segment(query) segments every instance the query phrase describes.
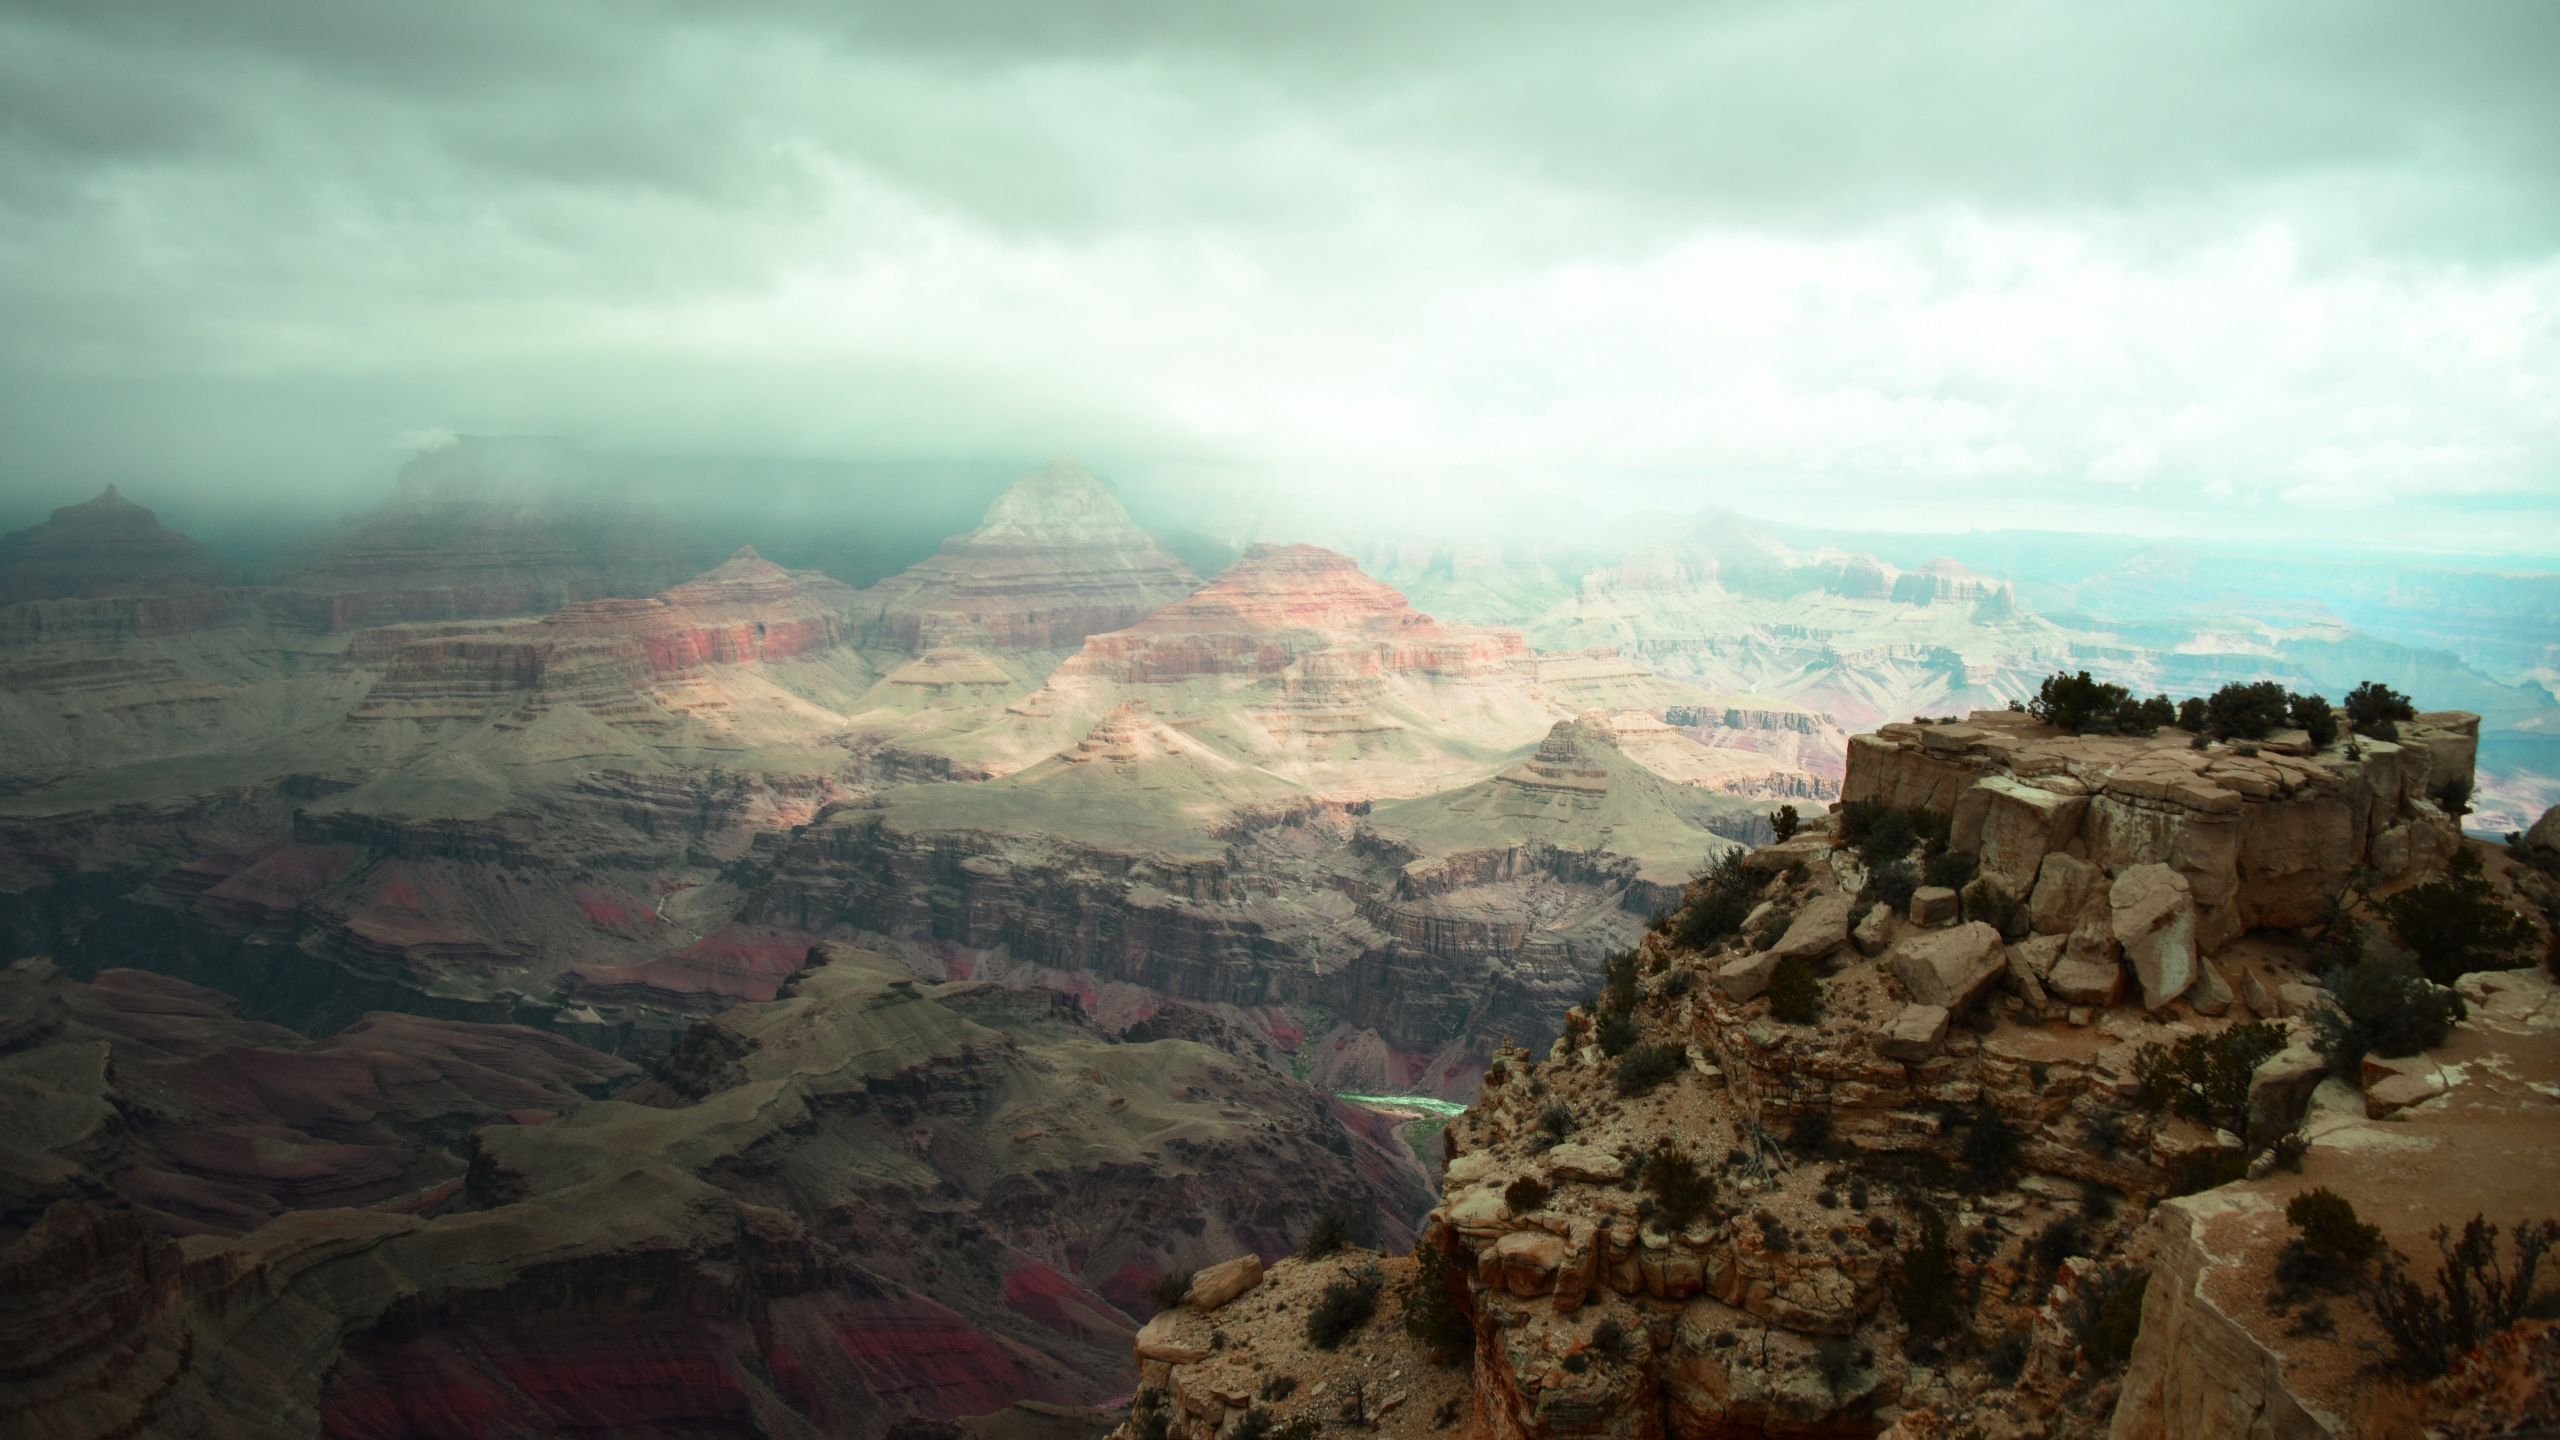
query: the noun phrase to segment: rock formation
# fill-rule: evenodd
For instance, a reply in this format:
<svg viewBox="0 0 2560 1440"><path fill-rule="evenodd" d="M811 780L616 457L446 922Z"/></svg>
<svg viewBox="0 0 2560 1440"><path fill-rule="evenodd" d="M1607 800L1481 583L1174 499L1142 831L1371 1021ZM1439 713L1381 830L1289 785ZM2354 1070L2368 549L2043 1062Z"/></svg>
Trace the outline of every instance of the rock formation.
<svg viewBox="0 0 2560 1440"><path fill-rule="evenodd" d="M299 1209L239 1233L174 1245L138 1224L138 1212L73 1198L56 1202L0 1253L0 1331L13 1339L0 1405L13 1433L247 1435L603 1426L634 1435L709 1428L790 1436L879 1435L897 1417L956 1418L1026 1398L1093 1402L1114 1392L1140 1291L1163 1270L1247 1252L1282 1254L1327 1196L1406 1213L1421 1200L1416 1178L1287 1078L1185 1040L1112 1043L1062 998L975 985L923 988L845 953L807 972L789 996L707 1021L650 1077L611 1099L495 1118L469 1133L443 1183L399 1204Z"/></svg>
<svg viewBox="0 0 2560 1440"><path fill-rule="evenodd" d="M1198 580L1134 523L1110 491L1079 468L1063 462L1017 483L993 503L977 530L947 540L936 555L874 587L870 641L918 655L938 648L1053 651L1073 649L1091 635L1124 628L1191 592Z"/></svg>
<svg viewBox="0 0 2560 1440"><path fill-rule="evenodd" d="M162 527L151 510L125 501L112 484L92 501L56 509L47 523L0 537L0 605L31 601L167 594L206 590L231 583L231 577L211 552L187 537Z"/></svg>

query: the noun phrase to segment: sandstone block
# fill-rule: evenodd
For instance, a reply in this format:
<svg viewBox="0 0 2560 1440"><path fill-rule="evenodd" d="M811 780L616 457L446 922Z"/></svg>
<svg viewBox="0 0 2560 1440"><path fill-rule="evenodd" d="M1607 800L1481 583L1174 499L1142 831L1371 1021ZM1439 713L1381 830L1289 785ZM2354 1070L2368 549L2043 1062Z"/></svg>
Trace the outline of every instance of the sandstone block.
<svg viewBox="0 0 2560 1440"><path fill-rule="evenodd" d="M2025 1005L2039 1009L2049 1003L2049 996L2037 967L2025 952L2026 946L2012 945L2006 951L2007 976L2009 987ZM2052 961L2048 960L2044 968L2049 971ZM2058 942L2058 937L2045 937L2049 940Z"/></svg>
<svg viewBox="0 0 2560 1440"><path fill-rule="evenodd" d="M1215 1310L1257 1286L1265 1273L1259 1255L1249 1253L1197 1271L1183 1298L1183 1304L1194 1310L1204 1312Z"/></svg>
<svg viewBox="0 0 2560 1440"><path fill-rule="evenodd" d="M1773 950L1748 956L1725 963L1715 974L1714 982L1719 990L1735 1001L1746 1001L1766 992L1770 975L1780 958Z"/></svg>
<svg viewBox="0 0 2560 1440"><path fill-rule="evenodd" d="M1856 925L1852 933L1852 938L1858 953L1871 957L1881 954L1891 943L1895 918L1890 908L1880 903L1872 906Z"/></svg>
<svg viewBox="0 0 2560 1440"><path fill-rule="evenodd" d="M2260 1019L2275 1019L2283 1015L2275 985L2258 969L2244 970L2240 989L2242 998L2254 1016Z"/></svg>
<svg viewBox="0 0 2560 1440"><path fill-rule="evenodd" d="M2134 865L2117 876L2109 891L2112 932L2140 985L2145 1007L2156 1011L2186 992L2196 979L2198 960L2195 939L2195 911L2191 887L2186 877L2163 862Z"/></svg>
<svg viewBox="0 0 2560 1440"><path fill-rule="evenodd" d="M1807 904L1768 953L1777 958L1816 959L1836 950L1849 941L1851 900L1845 895L1827 894L1815 898Z"/></svg>
<svg viewBox="0 0 2560 1440"><path fill-rule="evenodd" d="M2054 853L2043 858L2034 879L2028 907L2031 926L2039 934L2066 934L2101 891L2103 876L2096 866L2066 854Z"/></svg>
<svg viewBox="0 0 2560 1440"><path fill-rule="evenodd" d="M2525 848L2545 855L2560 856L2560 805L2555 805L2545 811L2525 835Z"/></svg>
<svg viewBox="0 0 2560 1440"><path fill-rule="evenodd" d="M2010 944L2009 949L2014 960L2025 967L2037 980L2042 981L2062 959L2066 942L2062 935L2040 935Z"/></svg>
<svg viewBox="0 0 2560 1440"><path fill-rule="evenodd" d="M2263 1135L2281 1135L2298 1127L2312 1094L2328 1071L2325 1059L2309 1045L2298 1040L2262 1063L2251 1077L2247 1103L2252 1129Z"/></svg>
<svg viewBox="0 0 2560 1440"><path fill-rule="evenodd" d="M1506 1234L1495 1244L1490 1254L1491 1263L1497 1267L1502 1283L1512 1294L1525 1297L1548 1293L1554 1288L1556 1275L1564 1260L1565 1242L1561 1237L1541 1231L1517 1230Z"/></svg>
<svg viewBox="0 0 2560 1440"><path fill-rule="evenodd" d="M1940 928L1955 923L1960 913L1959 896L1953 888L1939 886L1923 886L1915 891L1910 902L1910 916L1914 923L1926 928Z"/></svg>
<svg viewBox="0 0 2560 1440"><path fill-rule="evenodd" d="M1959 1012L1981 995L2007 968L1998 932L1985 923L1977 922L1905 938L1897 943L1892 953L1893 971L1916 1002Z"/></svg>
<svg viewBox="0 0 2560 1440"><path fill-rule="evenodd" d="M2364 1094L2367 1118L2379 1119L2434 1098L2445 1090L2442 1082L2434 1076L2417 1074L2395 1074L2367 1087Z"/></svg>
<svg viewBox="0 0 2560 1440"><path fill-rule="evenodd" d="M1625 1176L1625 1166L1616 1155L1594 1146L1576 1143L1559 1144L1548 1152L1547 1161L1550 1175L1557 1180L1604 1184L1615 1184Z"/></svg>
<svg viewBox="0 0 2560 1440"><path fill-rule="evenodd" d="M1886 1057L1907 1062L1923 1061L1934 1055L1946 1036L1950 1015L1945 1007L1932 1004L1910 1004L1903 1007L1876 1039L1877 1050Z"/></svg>
<svg viewBox="0 0 2560 1440"><path fill-rule="evenodd" d="M1183 1324L1184 1311L1175 1309L1160 1313L1139 1330L1134 1342L1137 1357L1143 1361L1156 1361L1170 1365L1191 1364L1206 1358L1211 1352L1207 1344Z"/></svg>
<svg viewBox="0 0 2560 1440"><path fill-rule="evenodd" d="M2122 966L2114 960L2089 960L2067 956L2055 965L2045 978L2046 987L2053 997L2073 1006L2104 1007L2114 1005L2122 995L2125 977ZM2087 1023L2074 1015L2073 1024Z"/></svg>
<svg viewBox="0 0 2560 1440"><path fill-rule="evenodd" d="M2213 961L2198 959L2195 980L2185 997L2187 1003L2199 1014L2207 1016L2220 1016L2229 1010L2234 1001L2233 991Z"/></svg>

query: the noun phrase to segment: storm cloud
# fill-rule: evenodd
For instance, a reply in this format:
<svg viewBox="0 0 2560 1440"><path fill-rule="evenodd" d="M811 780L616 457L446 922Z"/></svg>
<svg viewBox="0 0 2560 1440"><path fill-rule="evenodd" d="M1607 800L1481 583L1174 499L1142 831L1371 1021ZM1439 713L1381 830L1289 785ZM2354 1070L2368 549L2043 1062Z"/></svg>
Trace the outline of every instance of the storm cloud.
<svg viewBox="0 0 2560 1440"><path fill-rule="evenodd" d="M1865 522L2217 533L2281 524L2302 535L2560 552L2560 12L2547 4L1533 6L1504 4L158 4L0 8L0 484L13 507L59 503L112 478L141 493L353 498L379 490L395 435L553 432L624 450L980 460L1076 453L1108 471L1253 473L1416 505L1577 490L1630 506L1729 504L1794 519L1853 503Z"/></svg>

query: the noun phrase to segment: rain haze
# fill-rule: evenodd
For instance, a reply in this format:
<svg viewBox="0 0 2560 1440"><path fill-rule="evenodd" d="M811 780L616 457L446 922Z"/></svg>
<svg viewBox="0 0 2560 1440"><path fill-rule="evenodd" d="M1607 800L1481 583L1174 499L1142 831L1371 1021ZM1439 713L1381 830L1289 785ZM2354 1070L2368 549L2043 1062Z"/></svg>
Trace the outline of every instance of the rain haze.
<svg viewBox="0 0 2560 1440"><path fill-rule="evenodd" d="M2551 6L2302 5L1649 6L353 5L11 5L0 20L1 509L20 522L114 481L188 519L221 505L356 507L376 500L404 452L454 433L558 435L615 452L1007 465L1068 453L1123 481L1422 515L1570 495L1599 511L1733 506L1775 520L1940 531L2017 528L2208 538L2247 534L2458 551L2560 553L2560 16Z"/></svg>

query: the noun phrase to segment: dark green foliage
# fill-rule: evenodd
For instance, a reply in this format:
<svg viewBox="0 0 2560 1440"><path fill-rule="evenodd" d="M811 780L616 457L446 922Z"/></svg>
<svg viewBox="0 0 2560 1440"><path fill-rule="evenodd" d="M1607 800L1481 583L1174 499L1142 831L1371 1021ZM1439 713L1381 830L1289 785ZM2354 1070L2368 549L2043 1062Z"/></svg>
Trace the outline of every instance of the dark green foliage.
<svg viewBox="0 0 2560 1440"><path fill-rule="evenodd" d="M2128 733L2148 735L2163 727L2175 724L2178 716L2178 707L2166 694L2160 694L2141 702L2133 714L2138 724L2126 727Z"/></svg>
<svg viewBox="0 0 2560 1440"><path fill-rule="evenodd" d="M2378 1227L2362 1222L2350 1201L2323 1187L2297 1195L2287 1204L2287 1218L2298 1233L2281 1250L2274 1273L2288 1295L2317 1288L2342 1288L2362 1275L2366 1263L2382 1250L2382 1236Z"/></svg>
<svg viewBox="0 0 2560 1440"><path fill-rule="evenodd" d="M2314 967L2324 974L2346 969L2363 960L2366 946L2364 925L2341 900L2333 900L2321 917L2319 935L2311 942L2310 951Z"/></svg>
<svg viewBox="0 0 2560 1440"><path fill-rule="evenodd" d="M2135 1056L2143 1105L2154 1114L2166 1111L2237 1134L2246 1133L2249 1082L2257 1066L2285 1046L2285 1032L2273 1023L2258 1022L2230 1027L2218 1033L2189 1035L2172 1046L2147 1045Z"/></svg>
<svg viewBox="0 0 2560 1440"><path fill-rule="evenodd" d="M1668 1144L1655 1149L1642 1170L1642 1183L1653 1204L1654 1214L1667 1232L1677 1233L1706 1210L1715 1197L1713 1177L1700 1169L1686 1152Z"/></svg>
<svg viewBox="0 0 2560 1440"><path fill-rule="evenodd" d="M1605 981L1602 1003L1607 1010L1623 1012L1631 1010L1637 1001L1639 980L1637 951L1630 949L1609 954L1605 963Z"/></svg>
<svg viewBox="0 0 2560 1440"><path fill-rule="evenodd" d="M1793 1118L1787 1143L1790 1151L1801 1158L1817 1158L1827 1153L1833 1133L1832 1117L1830 1111L1817 1109L1801 1112Z"/></svg>
<svg viewBox="0 0 2560 1440"><path fill-rule="evenodd" d="M2457 822L2470 812L2474 787L2472 776L2456 775L2449 778L2431 792L2431 796L2446 813Z"/></svg>
<svg viewBox="0 0 2560 1440"><path fill-rule="evenodd" d="M2002 1385L2013 1385L2023 1372L2031 1350L2031 1338L2023 1328L2010 1330L1984 1354L1985 1370Z"/></svg>
<svg viewBox="0 0 2560 1440"><path fill-rule="evenodd" d="M1838 813L1835 830L1840 843L1854 848L1862 843L1873 826L1890 808L1872 799L1844 803Z"/></svg>
<svg viewBox="0 0 2560 1440"><path fill-rule="evenodd" d="M1623 1010L1611 1009L1603 1012L1595 1027L1594 1038L1605 1056L1614 1058L1622 1054L1640 1038L1641 1031L1631 1014Z"/></svg>
<svg viewBox="0 0 2560 1440"><path fill-rule="evenodd" d="M1864 839L1858 842L1859 853L1870 868L1886 866L1907 856L1919 845L1919 836L1908 813L1900 810L1886 810L1867 830Z"/></svg>
<svg viewBox="0 0 2560 1440"><path fill-rule="evenodd" d="M1771 971L1767 993L1772 1017L1784 1023L1800 1025L1812 1024L1819 1020L1822 1010L1822 984L1809 963L1799 959L1787 958L1779 961Z"/></svg>
<svg viewBox="0 0 2560 1440"><path fill-rule="evenodd" d="M2383 900L2378 907L2395 933L2416 955L2425 977L2441 985L2451 985L2464 973L2506 966L2534 935L2533 927L2497 901L2478 854L2467 846L2457 850L2444 876Z"/></svg>
<svg viewBox="0 0 2560 1440"><path fill-rule="evenodd" d="M2245 1155L2237 1151L2200 1150L2189 1154L2180 1160L2168 1178L2168 1193L2173 1196L2196 1194L2235 1182L2245 1177L2248 1163Z"/></svg>
<svg viewBox="0 0 2560 1440"><path fill-rule="evenodd" d="M1898 914L1907 913L1912 895L1919 886L1921 877L1917 869L1906 863L1887 866L1871 872L1862 890L1862 898L1883 905Z"/></svg>
<svg viewBox="0 0 2560 1440"><path fill-rule="evenodd" d="M1346 1205L1333 1205L1322 1211L1302 1242L1299 1253L1302 1258L1317 1259L1333 1255L1358 1242L1360 1223L1358 1212Z"/></svg>
<svg viewBox="0 0 2560 1440"><path fill-rule="evenodd" d="M1368 1265L1336 1278L1326 1286L1311 1309L1307 1321L1307 1340L1318 1349L1332 1351L1369 1322L1374 1315L1384 1276L1375 1265Z"/></svg>
<svg viewBox="0 0 2560 1440"><path fill-rule="evenodd" d="M1291 1375L1275 1373L1268 1377L1260 1388L1259 1398L1266 1401L1283 1400L1295 1393L1299 1386L1297 1378Z"/></svg>
<svg viewBox="0 0 2560 1440"><path fill-rule="evenodd" d="M1816 1367L1827 1391L1835 1397L1845 1395L1862 1369L1861 1348L1853 1336L1829 1336L1818 1342L1816 1349Z"/></svg>
<svg viewBox="0 0 2560 1440"><path fill-rule="evenodd" d="M2285 724L2290 714L2290 697L2282 685L2273 681L2227 684L2207 700L2207 728L2218 739L2260 740Z"/></svg>
<svg viewBox="0 0 2560 1440"><path fill-rule="evenodd" d="M2075 734L2100 728L2101 733L2114 733L2116 718L2130 701L2127 688L2096 681L2086 670L2075 673L2057 672L2041 682L2037 696L2027 704L2028 712L2038 720Z"/></svg>
<svg viewBox="0 0 2560 1440"><path fill-rule="evenodd" d="M2129 1360L2140 1329L2142 1305L2150 1275L2145 1271L2112 1277L2084 1292L2078 1319L2077 1334L2082 1357L2103 1374L2121 1370Z"/></svg>
<svg viewBox="0 0 2560 1440"><path fill-rule="evenodd" d="M2385 1254L2379 1273L2361 1292L2366 1307L2392 1343L2398 1365L2415 1374L2444 1375L2456 1357L2517 1324L2532 1306L2534 1282L2542 1256L2560 1239L2560 1221L2519 1222L2514 1233L2515 1260L2509 1269L2498 1265L2498 1228L2476 1214L2457 1239L2441 1224L2431 1233L2442 1257L2432 1291L2410 1276L2407 1260L2395 1251Z"/></svg>
<svg viewBox="0 0 2560 1440"><path fill-rule="evenodd" d="M2006 1188L2017 1166L2021 1144L2021 1135L1997 1109L1987 1103L1977 1102L1969 1120L1961 1155L1966 1171L1976 1186L1983 1192L1996 1192Z"/></svg>
<svg viewBox="0 0 2560 1440"><path fill-rule="evenodd" d="M1899 1269L1893 1285L1894 1300L1907 1332L1922 1341L1932 1341L1953 1331L1963 1318L1962 1287L1949 1246L1945 1218L1933 1207L1923 1206L1918 1209L1918 1232L1911 1245L1901 1253Z"/></svg>
<svg viewBox="0 0 2560 1440"><path fill-rule="evenodd" d="M2317 747L2325 748L2337 739L2340 727L2337 715L2325 698L2317 695L2295 694L2289 700L2290 721L2293 725L2306 731L2311 742Z"/></svg>
<svg viewBox="0 0 2560 1440"><path fill-rule="evenodd" d="M1592 1350L1615 1362L1627 1358L1629 1351L1629 1338L1624 1325L1614 1317L1603 1320L1595 1327L1591 1342Z"/></svg>
<svg viewBox="0 0 2560 1440"><path fill-rule="evenodd" d="M1686 1065L1686 1054L1682 1047L1666 1043L1653 1042L1635 1045L1619 1056L1615 1074L1615 1089L1621 1097L1631 1097L1645 1094L1679 1073Z"/></svg>
<svg viewBox="0 0 2560 1440"><path fill-rule="evenodd" d="M1961 852L1943 851L1930 858L1924 872L1925 884L1960 890L1974 879L1979 869L1979 862L1975 856Z"/></svg>
<svg viewBox="0 0 2560 1440"><path fill-rule="evenodd" d="M1153 1308L1158 1311L1170 1309L1181 1303L1192 1282L1194 1271L1186 1268L1166 1272L1149 1285L1145 1293Z"/></svg>
<svg viewBox="0 0 2560 1440"><path fill-rule="evenodd" d="M1504 1191L1504 1201L1514 1214L1526 1214L1543 1208L1551 1194L1550 1187L1534 1175L1524 1174L1509 1182Z"/></svg>
<svg viewBox="0 0 2560 1440"><path fill-rule="evenodd" d="M1775 839L1782 843L1792 840L1800 829L1800 816L1795 806L1787 803L1768 816Z"/></svg>
<svg viewBox="0 0 2560 1440"><path fill-rule="evenodd" d="M1458 1297L1464 1290L1464 1275L1437 1246L1426 1246L1417 1253L1417 1267L1402 1296L1405 1332L1430 1348L1435 1364L1463 1363L1473 1358L1474 1330Z"/></svg>
<svg viewBox="0 0 2560 1440"><path fill-rule="evenodd" d="M1546 1104L1539 1113L1538 1122L1540 1131L1551 1142L1561 1142L1575 1127L1575 1120L1571 1109L1560 1100Z"/></svg>
<svg viewBox="0 0 2560 1440"><path fill-rule="evenodd" d="M2065 1260L2086 1253L2087 1238L2079 1221L2071 1216L2053 1220L2040 1230L2031 1244L2030 1251L2039 1273L2049 1276L2059 1270Z"/></svg>
<svg viewBox="0 0 2560 1440"><path fill-rule="evenodd" d="M2201 736L2206 729L2208 712L2206 703L2201 697L2190 697L2178 702L2176 709L2176 723L2178 727Z"/></svg>
<svg viewBox="0 0 2560 1440"><path fill-rule="evenodd" d="M1672 938L1686 948L1703 949L1736 932L1755 904L1760 879L1743 866L1739 851L1728 851L1691 883L1687 903L1673 921Z"/></svg>
<svg viewBox="0 0 2560 1440"><path fill-rule="evenodd" d="M2390 726L2396 735L2394 722L2414 720L2416 714L2409 698L2376 681L2366 681L2356 686L2346 696L2344 708L2347 719L2358 731L2370 734L2379 733L2379 727Z"/></svg>
<svg viewBox="0 0 2560 1440"><path fill-rule="evenodd" d="M1171 1419L1169 1402L1160 1389L1140 1389L1134 1398L1131 1411L1130 1430L1136 1440L1168 1440Z"/></svg>
<svg viewBox="0 0 2560 1440"><path fill-rule="evenodd" d="M2324 983L2334 1003L2313 1011L2315 1044L2335 1075L2353 1077L2366 1054L2395 1058L2413 1055L2442 1043L2455 1023L2467 1016L2466 1003L2453 990L2436 986L2403 961L2374 955L2330 972Z"/></svg>

